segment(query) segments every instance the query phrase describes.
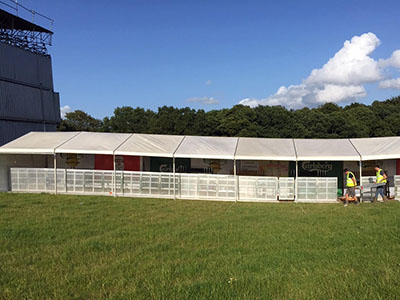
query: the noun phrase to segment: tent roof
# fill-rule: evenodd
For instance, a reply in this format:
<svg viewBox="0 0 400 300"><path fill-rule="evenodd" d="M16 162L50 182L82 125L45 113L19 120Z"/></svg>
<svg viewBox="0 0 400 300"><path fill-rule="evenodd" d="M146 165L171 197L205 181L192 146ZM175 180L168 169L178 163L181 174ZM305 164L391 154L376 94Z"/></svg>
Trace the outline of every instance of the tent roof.
<svg viewBox="0 0 400 300"><path fill-rule="evenodd" d="M5 154L53 154L55 149L56 148L75 136L79 134L79 132L31 132L27 134L0 147L0 153Z"/></svg>
<svg viewBox="0 0 400 300"><path fill-rule="evenodd" d="M42 154L65 153L98 154L110 154L186 158L230 159L251 160L284 160L288 161L301 160L313 160L356 161L363 160L400 159L400 137L365 138L357 139L270 139L258 138L214 137L186 136L110 133L86 132L31 132L7 144L0 147L0 154Z"/></svg>
<svg viewBox="0 0 400 300"><path fill-rule="evenodd" d="M391 159L400 159L400 137L381 137L377 138L366 138L350 139L350 140L360 154L363 160L368 160Z"/></svg>
<svg viewBox="0 0 400 300"><path fill-rule="evenodd" d="M254 138L239 138L239 140L236 152L235 158L241 160L273 160L296 161L296 153L294 148L293 139L276 139Z"/></svg>
<svg viewBox="0 0 400 300"><path fill-rule="evenodd" d="M307 160L317 160L340 161L360 161L360 156L348 139L294 139L295 146L297 155L297 159L302 161Z"/></svg>
<svg viewBox="0 0 400 300"><path fill-rule="evenodd" d="M82 132L63 144L55 150L55 153L69 153L92 154L113 154L115 149L116 149L128 139L132 134L116 133L110 133L88 132Z"/></svg>
<svg viewBox="0 0 400 300"><path fill-rule="evenodd" d="M167 157L173 157L174 152L178 147L184 138L184 136L161 135L143 134L134 134L123 144L115 151L115 154L120 155L133 155L144 156Z"/></svg>
<svg viewBox="0 0 400 300"><path fill-rule="evenodd" d="M212 137L190 136L186 136L179 147L175 153L175 157L182 158L200 158L223 159L234 159L234 156L238 140L238 138L234 137Z"/></svg>

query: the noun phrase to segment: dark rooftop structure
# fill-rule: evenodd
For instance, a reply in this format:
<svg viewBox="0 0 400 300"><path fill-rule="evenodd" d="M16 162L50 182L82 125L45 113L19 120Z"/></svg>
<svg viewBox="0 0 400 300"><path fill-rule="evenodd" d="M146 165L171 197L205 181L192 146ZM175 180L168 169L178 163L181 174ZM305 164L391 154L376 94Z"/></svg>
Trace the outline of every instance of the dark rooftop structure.
<svg viewBox="0 0 400 300"><path fill-rule="evenodd" d="M55 131L60 121L60 113L59 94L54 91L51 56L47 51L52 42L52 28L53 20L33 10L25 7L15 0L0 0L0 132L0 146L31 131Z"/></svg>

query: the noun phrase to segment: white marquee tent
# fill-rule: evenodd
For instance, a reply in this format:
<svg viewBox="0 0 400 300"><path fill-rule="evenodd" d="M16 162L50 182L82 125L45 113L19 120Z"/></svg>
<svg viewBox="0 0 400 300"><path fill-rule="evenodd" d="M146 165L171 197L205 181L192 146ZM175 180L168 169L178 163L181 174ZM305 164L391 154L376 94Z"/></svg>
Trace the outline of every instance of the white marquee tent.
<svg viewBox="0 0 400 300"><path fill-rule="evenodd" d="M172 158L174 166L176 158L184 158L238 160L263 160L296 161L296 178L298 161L358 161L396 159L400 159L400 137L371 138L355 139L291 139L228 137L209 137L142 134L106 133L80 132L31 132L7 144L0 147L0 174L7 174L7 166L2 163L3 155L25 155L25 162L30 159L27 155L54 156L54 179L58 181L57 161L56 154L68 153L83 154L93 154L139 156ZM169 186L172 181L173 193L175 197L175 172L166 179ZM230 193L238 191L237 179L224 179L235 185L234 191L230 185ZM113 178L114 192L117 188L116 182ZM116 168L114 162L114 178L116 178ZM233 173L236 178L236 162ZM219 192L224 193L225 189ZM360 175L362 170L360 165ZM0 184L4 186L4 182Z"/></svg>

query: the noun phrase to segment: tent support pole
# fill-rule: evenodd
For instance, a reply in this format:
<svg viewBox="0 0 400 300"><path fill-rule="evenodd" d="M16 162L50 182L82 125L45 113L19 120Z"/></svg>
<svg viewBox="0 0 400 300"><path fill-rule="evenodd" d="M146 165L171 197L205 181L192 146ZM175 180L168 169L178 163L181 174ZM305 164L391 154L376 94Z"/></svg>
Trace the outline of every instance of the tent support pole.
<svg viewBox="0 0 400 300"><path fill-rule="evenodd" d="M295 181L295 202L298 202L298 161L296 160Z"/></svg>
<svg viewBox="0 0 400 300"><path fill-rule="evenodd" d="M175 201L176 199L176 166L175 157L173 157L173 185L174 193L173 191L174 199Z"/></svg>
<svg viewBox="0 0 400 300"><path fill-rule="evenodd" d="M116 197L116 167L115 154L113 154L113 170L114 168L113 172L114 170L113 175L113 196Z"/></svg>
<svg viewBox="0 0 400 300"><path fill-rule="evenodd" d="M234 159L234 174L235 190L235 202L237 202L239 197L238 188L237 173L236 163L236 159Z"/></svg>
<svg viewBox="0 0 400 300"><path fill-rule="evenodd" d="M57 158L55 152L53 155L54 172L54 178L55 190L55 194L57 194Z"/></svg>
<svg viewBox="0 0 400 300"><path fill-rule="evenodd" d="M363 202L362 195L362 191L363 193L362 188L362 163L361 159L359 164L360 180L360 202Z"/></svg>

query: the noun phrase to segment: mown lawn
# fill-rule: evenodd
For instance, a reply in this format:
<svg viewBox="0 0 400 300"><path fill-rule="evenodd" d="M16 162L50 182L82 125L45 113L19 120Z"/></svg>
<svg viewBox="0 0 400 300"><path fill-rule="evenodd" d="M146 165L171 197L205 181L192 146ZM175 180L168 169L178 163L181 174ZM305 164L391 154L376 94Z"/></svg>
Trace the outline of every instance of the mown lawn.
<svg viewBox="0 0 400 300"><path fill-rule="evenodd" d="M0 195L0 299L239 299L400 299L400 202L393 202L344 207L338 204L301 204L225 203L221 202L118 198L91 196L58 196L43 194L4 194Z"/></svg>

